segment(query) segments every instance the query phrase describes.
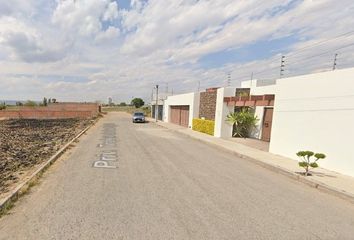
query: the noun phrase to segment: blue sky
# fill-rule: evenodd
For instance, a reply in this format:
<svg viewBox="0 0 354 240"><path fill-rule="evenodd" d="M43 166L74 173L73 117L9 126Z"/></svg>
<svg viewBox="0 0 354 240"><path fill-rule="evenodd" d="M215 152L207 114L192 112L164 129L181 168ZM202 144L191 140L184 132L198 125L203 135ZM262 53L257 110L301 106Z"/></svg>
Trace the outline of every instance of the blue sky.
<svg viewBox="0 0 354 240"><path fill-rule="evenodd" d="M221 67L227 64L237 63L241 64L257 60L268 59L276 54L280 54L288 52L289 50L288 48L299 41L296 35L292 35L290 36L277 39L265 39L257 41L257 42L242 46L242 48L232 49L228 49L214 53L209 54L200 58L198 62L201 67L207 69L212 68Z"/></svg>
<svg viewBox="0 0 354 240"><path fill-rule="evenodd" d="M121 9L125 9L129 10L131 8L130 5L130 0L119 0L117 1L119 6Z"/></svg>
<svg viewBox="0 0 354 240"><path fill-rule="evenodd" d="M261 72L254 77L261 79L279 76L279 64L281 55L286 55L286 72L288 76L326 70L330 69L333 56L335 52L339 54L339 67L349 67L353 61L352 49L334 50L354 41L353 33L336 39L339 35L354 29L354 21L353 14L354 4L353 0L344 0L339 4L332 0L272 0L268 1L258 0L241 1L236 0L83 0L15 0L0 2L0 99L28 99L39 100L45 97L54 97L63 101L104 101L111 96L116 102L129 101L132 96L139 96L148 101L154 84L169 85L169 91L176 93L194 91L199 83L204 88L224 85L228 73L232 74L232 85L238 86L245 76L250 76L252 72ZM322 41L327 41L323 45L305 48ZM329 53L318 57L310 57L325 52Z"/></svg>

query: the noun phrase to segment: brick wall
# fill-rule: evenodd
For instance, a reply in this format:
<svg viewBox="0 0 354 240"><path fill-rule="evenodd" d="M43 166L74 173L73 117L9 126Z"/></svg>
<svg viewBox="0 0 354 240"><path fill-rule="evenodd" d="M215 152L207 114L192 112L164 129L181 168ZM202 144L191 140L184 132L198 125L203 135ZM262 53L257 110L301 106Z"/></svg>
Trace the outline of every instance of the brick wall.
<svg viewBox="0 0 354 240"><path fill-rule="evenodd" d="M200 95L200 99L199 116L200 118L204 118L203 117L208 120L215 120L216 103L217 93L216 89L207 89L207 91L205 92L201 92Z"/></svg>
<svg viewBox="0 0 354 240"><path fill-rule="evenodd" d="M22 107L18 110L0 110L0 118L13 119L13 118L36 119L48 119L71 118L89 118L96 117L99 112L99 104L83 103L57 103L55 104L51 104L46 107Z"/></svg>
<svg viewBox="0 0 354 240"><path fill-rule="evenodd" d="M53 104L50 104L46 107L51 110L62 111L90 111L94 112L98 114L99 110L99 105L95 103L57 103Z"/></svg>

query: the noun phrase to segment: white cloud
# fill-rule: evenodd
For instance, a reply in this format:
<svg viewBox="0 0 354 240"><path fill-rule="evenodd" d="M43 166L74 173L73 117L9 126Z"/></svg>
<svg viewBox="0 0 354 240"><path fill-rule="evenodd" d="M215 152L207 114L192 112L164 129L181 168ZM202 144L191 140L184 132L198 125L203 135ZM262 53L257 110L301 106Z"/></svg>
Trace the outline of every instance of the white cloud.
<svg viewBox="0 0 354 240"><path fill-rule="evenodd" d="M230 72L234 81L248 78L254 72L254 78L279 76L279 54L265 59L258 58L246 63L230 63L217 67L200 67L199 61L203 56L228 50L240 49L252 43L280 38L287 36L294 36L302 41L289 43L284 52L295 52L310 44L328 39L351 29L354 24L352 14L354 3L350 0L344 0L339 4L331 0L311 1L270 0L266 1L254 0L245 1L231 0L208 1L204 0L131 0L131 10L119 9L119 1L107 0L14 0L17 4L11 4L7 1L0 0L0 82L6 87L0 89L1 98L15 98L19 96L41 99L44 93L62 100L88 100L105 99L110 95L118 102L128 100L133 96L143 96L148 100L153 85L159 84L164 88L174 89L174 93L196 90L199 80L202 88L225 85L226 73ZM333 53L310 59L302 59L354 41L352 35L331 41L323 46L302 50L300 55L292 58L287 58L287 74L296 74L329 67ZM341 58L337 61L343 66L347 66L354 58L350 51L339 51ZM15 84L23 86L17 92ZM48 80L47 75L53 76Z"/></svg>
<svg viewBox="0 0 354 240"><path fill-rule="evenodd" d="M120 34L120 29L115 27L109 26L107 30L99 33L96 37L95 39L98 43L106 41L110 41L116 39Z"/></svg>
<svg viewBox="0 0 354 240"><path fill-rule="evenodd" d="M56 47L49 44L36 29L31 27L20 21L12 17L2 17L0 20L0 44L7 48L11 49L11 54L10 58L14 58L28 62L40 62L55 61L60 59L64 57L65 53L64 49L68 46L67 45L60 43L60 45Z"/></svg>
<svg viewBox="0 0 354 240"><path fill-rule="evenodd" d="M103 20L106 21L112 21L117 18L118 18L118 6L117 2L110 2L108 5L106 10L104 14L103 15Z"/></svg>
<svg viewBox="0 0 354 240"><path fill-rule="evenodd" d="M72 33L78 31L81 35L86 36L90 36L102 32L102 21L112 21L118 17L118 6L116 2L112 2L109 0L75 0L60 0L53 14L52 22L60 26L62 30L71 32Z"/></svg>

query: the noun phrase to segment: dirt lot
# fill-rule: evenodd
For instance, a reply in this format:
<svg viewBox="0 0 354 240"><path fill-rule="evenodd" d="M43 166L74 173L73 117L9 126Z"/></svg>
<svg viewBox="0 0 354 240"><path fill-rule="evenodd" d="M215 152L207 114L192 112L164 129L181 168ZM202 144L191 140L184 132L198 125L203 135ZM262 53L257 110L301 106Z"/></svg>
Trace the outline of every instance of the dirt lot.
<svg viewBox="0 0 354 240"><path fill-rule="evenodd" d="M15 183L21 180L25 174L30 172L35 169L35 167L47 160L58 150L75 136L89 124L89 120L68 119L50 120L29 120L22 119L18 120L6 120L0 121L0 195L8 191L11 187Z"/></svg>

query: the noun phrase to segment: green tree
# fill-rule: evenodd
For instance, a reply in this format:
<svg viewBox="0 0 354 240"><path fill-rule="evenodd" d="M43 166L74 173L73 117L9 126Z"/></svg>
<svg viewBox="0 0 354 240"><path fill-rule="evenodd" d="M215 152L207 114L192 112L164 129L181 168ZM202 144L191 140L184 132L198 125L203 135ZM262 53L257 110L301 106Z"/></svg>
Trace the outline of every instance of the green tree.
<svg viewBox="0 0 354 240"><path fill-rule="evenodd" d="M230 123L233 127L233 136L236 137L241 137L245 138L249 136L251 132L256 126L256 125L259 120L254 115L254 114L249 111L249 108L243 108L241 111L228 114L227 117L226 121Z"/></svg>
<svg viewBox="0 0 354 240"><path fill-rule="evenodd" d="M300 167L304 168L305 170L305 176L308 176L310 168L316 168L320 165L317 164L317 160L326 158L326 155L322 153L315 153L311 151L299 151L296 155L301 158L301 161L298 163ZM312 160L312 158L313 157L316 159Z"/></svg>
<svg viewBox="0 0 354 240"><path fill-rule="evenodd" d="M128 105L124 102L122 102L118 105L121 106L126 106Z"/></svg>
<svg viewBox="0 0 354 240"><path fill-rule="evenodd" d="M29 100L27 100L24 104L24 106L33 107L37 106L38 105L35 101Z"/></svg>
<svg viewBox="0 0 354 240"><path fill-rule="evenodd" d="M135 106L135 108L139 108L143 106L145 104L143 100L140 98L135 98L131 101L131 105Z"/></svg>
<svg viewBox="0 0 354 240"><path fill-rule="evenodd" d="M43 99L43 106L47 106L48 104L47 98L45 96Z"/></svg>

